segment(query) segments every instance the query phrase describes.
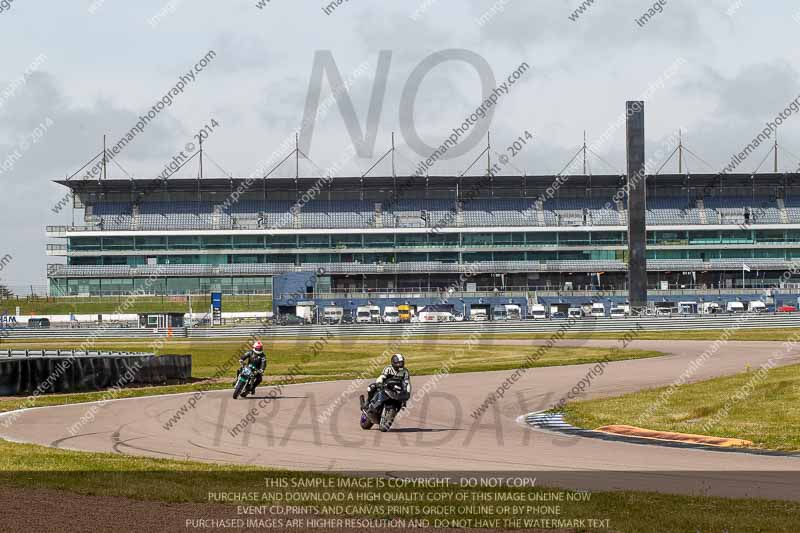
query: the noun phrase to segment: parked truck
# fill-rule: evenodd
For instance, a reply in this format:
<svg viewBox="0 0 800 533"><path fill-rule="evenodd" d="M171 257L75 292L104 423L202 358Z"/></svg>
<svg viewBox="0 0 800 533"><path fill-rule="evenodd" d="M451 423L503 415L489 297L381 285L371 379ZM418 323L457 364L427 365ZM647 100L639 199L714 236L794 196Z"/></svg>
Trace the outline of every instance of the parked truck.
<svg viewBox="0 0 800 533"><path fill-rule="evenodd" d="M314 322L315 312L315 307L308 305L296 305L296 316L304 320L306 324L310 324Z"/></svg>
<svg viewBox="0 0 800 533"><path fill-rule="evenodd" d="M741 313L745 311L745 308L743 303L739 301L731 301L726 303L726 312L731 313Z"/></svg>
<svg viewBox="0 0 800 533"><path fill-rule="evenodd" d="M521 309L519 305L513 304L503 304L501 305L496 305L492 307L492 320L521 320Z"/></svg>
<svg viewBox="0 0 800 533"><path fill-rule="evenodd" d="M570 318L580 319L584 317L584 311L582 307L570 307L567 312L567 316Z"/></svg>
<svg viewBox="0 0 800 533"><path fill-rule="evenodd" d="M497 305L492 307L492 320L497 321L503 321L508 320L508 312L505 305Z"/></svg>
<svg viewBox="0 0 800 533"><path fill-rule="evenodd" d="M384 323L399 323L400 321L399 309L395 306L387 306L384 308L383 319Z"/></svg>
<svg viewBox="0 0 800 533"><path fill-rule="evenodd" d="M612 318L623 318L630 315L630 304L619 304L612 307L608 315Z"/></svg>
<svg viewBox="0 0 800 533"><path fill-rule="evenodd" d="M522 314L520 306L516 304L506 304L505 306L507 314L507 320L522 320Z"/></svg>
<svg viewBox="0 0 800 533"><path fill-rule="evenodd" d="M445 322L454 321L453 310L452 306L446 305L428 305L419 310L419 322Z"/></svg>
<svg viewBox="0 0 800 533"><path fill-rule="evenodd" d="M485 308L481 307L471 307L470 312L469 319L473 321L488 321L488 314Z"/></svg>
<svg viewBox="0 0 800 533"><path fill-rule="evenodd" d="M371 306L358 306L356 312L356 323L372 323L372 317Z"/></svg>
<svg viewBox="0 0 800 533"><path fill-rule="evenodd" d="M550 318L567 318L567 314L570 307L570 305L566 303L554 303L550 305Z"/></svg>
<svg viewBox="0 0 800 533"><path fill-rule="evenodd" d="M323 324L332 325L341 323L343 318L344 312L343 308L336 306L327 306L323 308L323 319L322 317Z"/></svg>
<svg viewBox="0 0 800 533"><path fill-rule="evenodd" d="M406 323L410 322L412 317L413 313L411 306L407 304L401 304L397 306L399 322Z"/></svg>
<svg viewBox="0 0 800 533"><path fill-rule="evenodd" d="M376 305L371 305L373 306L369 306L370 310L370 315L372 324L373 323L380 323L381 321L381 314L380 307Z"/></svg>
<svg viewBox="0 0 800 533"><path fill-rule="evenodd" d="M546 319L547 315L545 306L541 304L535 304L531 306L530 313L531 318L535 320L542 319Z"/></svg>

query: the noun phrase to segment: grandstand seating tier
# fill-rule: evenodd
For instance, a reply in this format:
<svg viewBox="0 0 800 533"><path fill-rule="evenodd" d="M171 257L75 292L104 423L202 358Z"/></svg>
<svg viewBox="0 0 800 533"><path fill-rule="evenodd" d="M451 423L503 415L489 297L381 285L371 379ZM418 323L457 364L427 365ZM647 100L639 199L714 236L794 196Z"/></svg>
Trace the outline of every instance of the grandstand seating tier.
<svg viewBox="0 0 800 533"><path fill-rule="evenodd" d="M205 229L265 228L284 229L365 228L538 226L555 227L620 226L627 223L627 211L618 210L612 198L556 198L545 200L538 214L534 198L483 198L461 201L429 199L403 199L378 206L372 200L314 200L296 208L291 201L265 201L241 200L226 208L207 202L143 202L136 207L118 202L101 202L93 206L91 220L99 229L110 230ZM776 199L770 197L712 196L704 198L701 208L696 200L678 196L659 196L648 199L646 217L647 225L758 224L778 224L783 220ZM786 198L785 212L789 222L800 222L800 198Z"/></svg>

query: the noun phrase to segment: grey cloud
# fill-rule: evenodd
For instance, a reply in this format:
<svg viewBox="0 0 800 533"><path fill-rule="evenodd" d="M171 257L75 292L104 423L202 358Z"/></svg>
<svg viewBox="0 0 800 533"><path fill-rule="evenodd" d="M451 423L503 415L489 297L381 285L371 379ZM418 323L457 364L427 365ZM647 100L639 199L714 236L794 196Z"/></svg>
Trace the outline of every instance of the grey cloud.
<svg viewBox="0 0 800 533"><path fill-rule="evenodd" d="M776 63L770 64L760 63L746 66L731 76L727 76L711 66L706 66L703 73L681 86L681 93L686 96L701 94L718 99L719 104L714 111L715 116L729 120L732 116L756 118L767 118L782 110L787 102L796 98L800 91L800 76L795 68L785 63Z"/></svg>
<svg viewBox="0 0 800 533"><path fill-rule="evenodd" d="M670 0L663 10L644 27L637 26L635 19L641 17L653 3L630 0L621 0L613 2L596 2L575 21L568 18L580 4L580 0L568 0L555 5L548 2L531 2L523 0L506 0L504 8L493 16L481 29L481 36L484 40L518 48L534 46L562 46L573 50L587 50L585 57L572 57L571 61L589 62L598 60L596 54L605 54L611 51L618 53L620 48L657 42L669 44L678 47L690 47L703 41L704 32L700 22L695 4L677 0ZM496 4L498 0L486 0L478 5L472 5L474 19L479 19Z"/></svg>

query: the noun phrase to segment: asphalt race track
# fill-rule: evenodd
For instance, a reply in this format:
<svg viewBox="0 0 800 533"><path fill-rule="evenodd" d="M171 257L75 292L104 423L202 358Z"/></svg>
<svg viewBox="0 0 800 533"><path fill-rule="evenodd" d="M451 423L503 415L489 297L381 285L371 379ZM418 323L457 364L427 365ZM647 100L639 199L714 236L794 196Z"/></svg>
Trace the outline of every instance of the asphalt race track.
<svg viewBox="0 0 800 533"><path fill-rule="evenodd" d="M800 456L762 455L704 449L674 448L586 438L533 429L517 420L523 415L551 407L586 374L594 364L531 369L477 421L471 415L512 371L465 374L412 379L415 392L422 392L430 381L429 391L386 433L360 430L357 396L364 386L353 388L349 381L289 385L280 390L262 386L255 397L233 401L230 390L207 392L188 409L193 394L114 400L96 408L92 418L72 436L68 428L87 414L93 403L41 408L0 416L0 437L10 440L80 450L229 463L255 464L286 469L385 473L409 471L482 471L535 473L538 484L597 490L650 490L676 493L800 500ZM669 351L672 355L656 358L610 363L592 385L585 397L616 395L652 386L669 385L710 345L709 341L633 341L628 348ZM690 382L743 371L747 363L754 369L772 357L781 356L780 365L800 362L800 349L784 350L780 342L729 342L696 371ZM564 340L560 345L617 346L617 340ZM183 406L184 414L167 430L165 426ZM7 416L19 416L7 429L2 422ZM326 407L338 405L328 417ZM536 341L516 341L534 346Z"/></svg>

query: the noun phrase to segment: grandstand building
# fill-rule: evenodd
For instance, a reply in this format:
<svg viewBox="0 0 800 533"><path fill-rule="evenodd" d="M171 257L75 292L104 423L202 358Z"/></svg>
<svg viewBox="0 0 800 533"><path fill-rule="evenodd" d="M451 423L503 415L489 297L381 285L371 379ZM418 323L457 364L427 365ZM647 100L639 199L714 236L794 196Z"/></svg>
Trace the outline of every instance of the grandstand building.
<svg viewBox="0 0 800 533"><path fill-rule="evenodd" d="M236 179L100 180L56 181L73 192L73 206L82 217L81 225L47 227L47 236L61 241L47 246L48 255L66 257L66 264L48 265L49 292L54 295L118 294L146 287L146 292L166 294L206 293L215 289L228 293L271 293L273 277L294 272L318 272L308 296L391 292L480 291L524 294L542 290L626 289L626 177L617 175L578 175L558 178L552 176L374 177ZM783 286L795 261L800 261L800 174L649 175L646 181L647 207L648 281L650 288L684 289Z"/></svg>

